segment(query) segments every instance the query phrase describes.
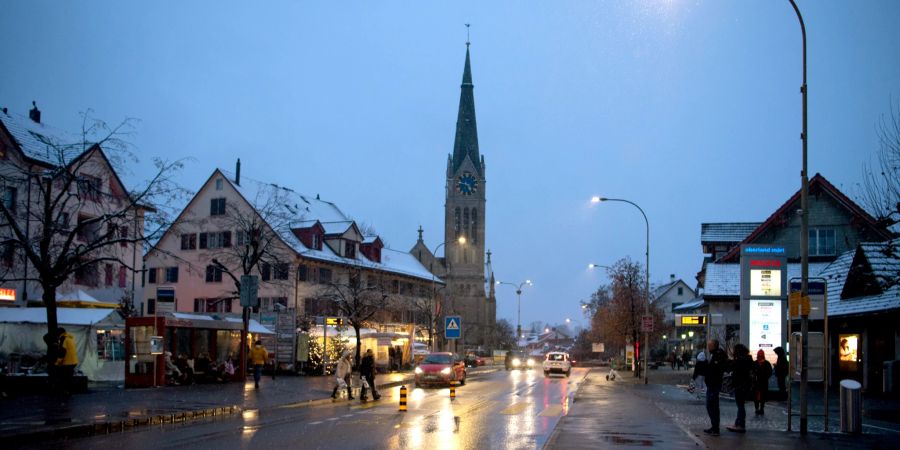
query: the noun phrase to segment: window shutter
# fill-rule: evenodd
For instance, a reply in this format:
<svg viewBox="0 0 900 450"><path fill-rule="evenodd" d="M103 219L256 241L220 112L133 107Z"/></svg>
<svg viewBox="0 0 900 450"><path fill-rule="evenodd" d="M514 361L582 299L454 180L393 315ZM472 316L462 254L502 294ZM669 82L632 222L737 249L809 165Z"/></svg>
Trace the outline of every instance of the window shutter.
<svg viewBox="0 0 900 450"><path fill-rule="evenodd" d="M202 249L206 249L207 247L207 233L203 232L204 233L200 233L200 243L199 248Z"/></svg>
<svg viewBox="0 0 900 450"><path fill-rule="evenodd" d="M153 284L157 283L157 269L155 268L149 268L147 274L148 272L148 283Z"/></svg>
<svg viewBox="0 0 900 450"><path fill-rule="evenodd" d="M227 247L225 248L231 247L231 231L224 231L223 234L224 243L223 241L223 247Z"/></svg>

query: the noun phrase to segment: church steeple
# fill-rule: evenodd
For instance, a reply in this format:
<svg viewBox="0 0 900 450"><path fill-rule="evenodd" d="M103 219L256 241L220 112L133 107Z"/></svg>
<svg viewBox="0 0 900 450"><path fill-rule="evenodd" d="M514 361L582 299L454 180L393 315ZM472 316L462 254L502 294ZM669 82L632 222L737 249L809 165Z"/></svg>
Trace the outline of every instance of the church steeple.
<svg viewBox="0 0 900 450"><path fill-rule="evenodd" d="M467 44L464 71L462 81L454 147L452 161L451 174L456 172L468 156L474 165L479 175L483 175L478 144L474 97L474 86L472 80L469 46L469 41Z"/></svg>

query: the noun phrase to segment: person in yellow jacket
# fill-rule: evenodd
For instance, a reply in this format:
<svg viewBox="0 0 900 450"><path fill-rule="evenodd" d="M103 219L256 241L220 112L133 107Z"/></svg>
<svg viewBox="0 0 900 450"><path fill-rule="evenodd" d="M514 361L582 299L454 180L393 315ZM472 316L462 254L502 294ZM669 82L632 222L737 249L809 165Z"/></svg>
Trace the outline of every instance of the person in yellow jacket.
<svg viewBox="0 0 900 450"><path fill-rule="evenodd" d="M260 382L262 368L268 360L268 353L260 340L256 340L254 346L250 351L250 358L254 368L254 374L255 388L259 389L259 380Z"/></svg>
<svg viewBox="0 0 900 450"><path fill-rule="evenodd" d="M59 378L58 382L63 391L67 392L74 374L76 368L79 362L74 337L63 328L59 327L57 331L58 347L59 354L55 364L57 368L57 373Z"/></svg>

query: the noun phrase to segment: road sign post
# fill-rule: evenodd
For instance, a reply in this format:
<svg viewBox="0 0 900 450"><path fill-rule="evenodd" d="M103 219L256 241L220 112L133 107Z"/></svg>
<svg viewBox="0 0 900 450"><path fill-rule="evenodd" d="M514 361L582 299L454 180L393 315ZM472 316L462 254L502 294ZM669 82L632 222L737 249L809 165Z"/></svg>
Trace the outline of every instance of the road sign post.
<svg viewBox="0 0 900 450"><path fill-rule="evenodd" d="M462 321L460 316L445 316L445 339L460 339L461 335Z"/></svg>

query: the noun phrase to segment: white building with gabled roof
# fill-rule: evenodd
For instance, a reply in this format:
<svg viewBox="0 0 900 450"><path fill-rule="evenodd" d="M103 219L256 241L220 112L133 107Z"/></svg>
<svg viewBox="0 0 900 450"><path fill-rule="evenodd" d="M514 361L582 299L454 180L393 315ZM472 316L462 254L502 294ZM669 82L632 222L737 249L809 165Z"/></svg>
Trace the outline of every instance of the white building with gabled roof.
<svg viewBox="0 0 900 450"><path fill-rule="evenodd" d="M432 283L443 284L442 280L434 277L411 253L386 248L379 236L364 236L355 222L348 217L333 203L298 193L288 188L244 178L217 168L186 206L175 222L144 258L146 270L143 314L153 314L155 310L166 312L238 312L240 308L233 281L216 266L232 246L245 245L248 240L235 225L235 221L253 217L262 218L273 239L269 252L277 256L278 264L260 264L260 312L274 311L276 305L296 309L298 316L316 316L335 313L318 298L323 284L344 276L347 268L360 269L366 278L386 280L389 292L401 297L431 296ZM411 322L412 316L401 313L395 318Z"/></svg>

